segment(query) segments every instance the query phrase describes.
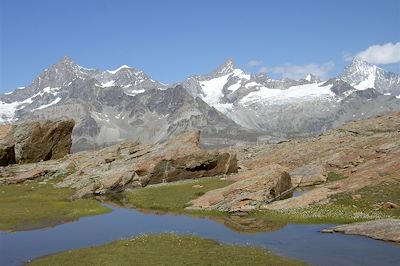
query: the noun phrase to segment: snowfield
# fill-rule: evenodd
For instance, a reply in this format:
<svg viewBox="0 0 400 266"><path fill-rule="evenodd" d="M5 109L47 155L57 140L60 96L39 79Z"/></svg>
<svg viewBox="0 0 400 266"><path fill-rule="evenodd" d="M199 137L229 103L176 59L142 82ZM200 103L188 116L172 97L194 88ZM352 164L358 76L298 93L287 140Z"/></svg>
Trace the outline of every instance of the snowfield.
<svg viewBox="0 0 400 266"><path fill-rule="evenodd" d="M259 90L250 93L246 96L241 99L240 103L245 106L248 106L255 103L261 102L264 104L285 104L293 102L304 101L311 100L317 98L332 98L336 95L330 90L333 85L321 86L324 82L316 83L297 86L293 86L287 89L271 89L264 87L259 88Z"/></svg>

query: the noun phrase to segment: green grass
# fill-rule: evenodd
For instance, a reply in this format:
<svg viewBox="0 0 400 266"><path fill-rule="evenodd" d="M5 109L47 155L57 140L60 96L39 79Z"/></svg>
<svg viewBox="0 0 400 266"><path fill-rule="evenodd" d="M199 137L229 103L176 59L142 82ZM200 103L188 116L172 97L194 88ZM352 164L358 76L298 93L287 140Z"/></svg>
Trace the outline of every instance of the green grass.
<svg viewBox="0 0 400 266"><path fill-rule="evenodd" d="M400 208L386 209L382 207L385 202L391 202L400 205L400 182L383 182L376 186L366 187L353 193L352 195L346 194L339 194L333 197L333 205L340 206L350 206L354 211L366 213L370 215L379 216L383 218L390 217L400 218ZM357 200L353 200L351 196L356 194L361 195L361 199Z"/></svg>
<svg viewBox="0 0 400 266"><path fill-rule="evenodd" d="M334 172L328 172L327 179L327 181L332 182L347 178L347 177L341 174Z"/></svg>
<svg viewBox="0 0 400 266"><path fill-rule="evenodd" d="M33 182L26 182L22 184L10 185L4 185L0 186L0 230L9 230L13 231L22 230L26 230L36 228L41 228L75 220L83 216L95 215L110 212L110 209L102 206L95 200L82 199L73 201L66 199L72 195L73 191L69 189L54 189L51 183L43 184L35 181Z"/></svg>
<svg viewBox="0 0 400 266"><path fill-rule="evenodd" d="M124 192L124 195L130 204L137 208L161 211L170 212L184 212L184 208L187 207L188 202L202 195L208 191L226 186L232 183L231 181L223 180L216 178L203 178L201 179L184 181L182 182L172 183L147 187L138 189L131 190Z"/></svg>
<svg viewBox="0 0 400 266"><path fill-rule="evenodd" d="M342 224L363 221L384 218L384 217L374 214L356 211L350 206L336 206L338 205L317 205L301 208L276 210L272 211L258 211L250 214L251 216L259 218L267 218L274 222L284 221L288 223L305 224Z"/></svg>
<svg viewBox="0 0 400 266"><path fill-rule="evenodd" d="M260 211L250 214L255 217L267 217L272 221L284 221L292 223L335 223L339 224L386 218L400 218L400 208L394 209L385 209L381 207L387 201L400 205L400 182L385 182L378 185L367 187L350 194L346 193L337 194L332 197L330 203L322 205L314 205L309 207L285 210L273 211ZM351 196L357 194L361 194L361 200L353 200Z"/></svg>
<svg viewBox="0 0 400 266"><path fill-rule="evenodd" d="M128 240L121 240L100 246L69 251L37 259L28 265L66 265L122 265L214 265L291 265L307 265L300 261L293 260L278 256L263 249L245 246L224 245L214 241L192 236L180 236L169 234L164 234L160 235L147 235L141 236Z"/></svg>

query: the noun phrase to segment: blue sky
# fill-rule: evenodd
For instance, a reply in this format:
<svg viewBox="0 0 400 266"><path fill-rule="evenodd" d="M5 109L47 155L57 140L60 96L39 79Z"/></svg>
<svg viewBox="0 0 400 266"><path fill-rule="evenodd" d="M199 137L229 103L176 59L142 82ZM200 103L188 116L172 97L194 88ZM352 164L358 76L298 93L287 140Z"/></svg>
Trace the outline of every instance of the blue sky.
<svg viewBox="0 0 400 266"><path fill-rule="evenodd" d="M238 67L253 72L265 71L273 77L301 75L309 70L327 77L338 74L349 61L344 60L363 51L367 58L375 58L366 49L374 45L390 44L393 54L400 48L400 0L366 1L337 0L333 1L299 0L279 0L274 1L260 0L245 1L225 0L163 0L130 1L126 0L68 0L63 1L37 0L0 0L0 92L10 91L19 86L29 85L33 79L45 69L67 55L81 66L104 69L114 69L124 64L143 70L154 79L167 83L180 81L193 74L209 73L227 58L234 58ZM395 72L400 72L400 64L389 54L393 60L376 59L383 67Z"/></svg>

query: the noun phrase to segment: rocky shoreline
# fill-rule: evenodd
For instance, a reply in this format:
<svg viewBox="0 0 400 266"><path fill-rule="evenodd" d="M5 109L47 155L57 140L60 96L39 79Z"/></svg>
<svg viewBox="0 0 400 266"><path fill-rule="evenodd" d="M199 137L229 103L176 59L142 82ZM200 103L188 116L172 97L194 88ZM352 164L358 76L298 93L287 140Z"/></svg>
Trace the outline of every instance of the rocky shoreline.
<svg viewBox="0 0 400 266"><path fill-rule="evenodd" d="M386 241L390 241L400 243L400 219L384 219L380 220L377 220L357 223L342 225L327 229L321 231L324 233L341 233L351 235L359 235L369 237L374 239Z"/></svg>

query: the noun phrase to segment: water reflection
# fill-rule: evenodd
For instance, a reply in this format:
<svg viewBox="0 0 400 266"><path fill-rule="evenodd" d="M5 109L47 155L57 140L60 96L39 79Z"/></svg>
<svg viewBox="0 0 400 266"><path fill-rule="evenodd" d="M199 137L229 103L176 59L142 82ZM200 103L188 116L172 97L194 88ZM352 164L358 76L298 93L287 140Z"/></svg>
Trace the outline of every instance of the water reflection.
<svg viewBox="0 0 400 266"><path fill-rule="evenodd" d="M51 228L11 233L0 231L0 265L19 265L30 259L62 251L107 243L117 239L126 238L143 234L164 233L191 234L225 243L248 245L248 244L267 248L281 255L303 260L316 265L400 265L400 246L362 237L336 234L323 234L318 232L329 225L297 225L289 224L278 230L273 226L276 231L246 234L240 233L230 228L242 228L242 226L248 230L253 227L254 220L244 220L237 218L225 220L224 225L208 218L192 217L180 215L145 213L132 209L127 209L110 206L114 211L108 214L83 218L78 221L61 225ZM225 224L236 224L226 228ZM259 221L255 220L256 225Z"/></svg>
<svg viewBox="0 0 400 266"><path fill-rule="evenodd" d="M207 212L195 212L197 211L181 213L177 212L167 212L158 210L140 209L135 210L148 214L153 214L161 216L166 215L184 215L195 218L206 218L221 224L237 232L242 233L254 233L269 232L278 230L283 228L287 223L281 222L273 221L265 217L242 216L233 214L234 215L215 215L215 213L209 214L207 216ZM123 197L113 198L108 197L101 200L111 206L119 207L124 208L134 208Z"/></svg>
<svg viewBox="0 0 400 266"><path fill-rule="evenodd" d="M283 228L287 223L271 221L266 218L252 217L242 216L237 216L231 215L233 216L210 217L208 218L223 225L237 232L242 233L253 233L270 232L279 230Z"/></svg>

